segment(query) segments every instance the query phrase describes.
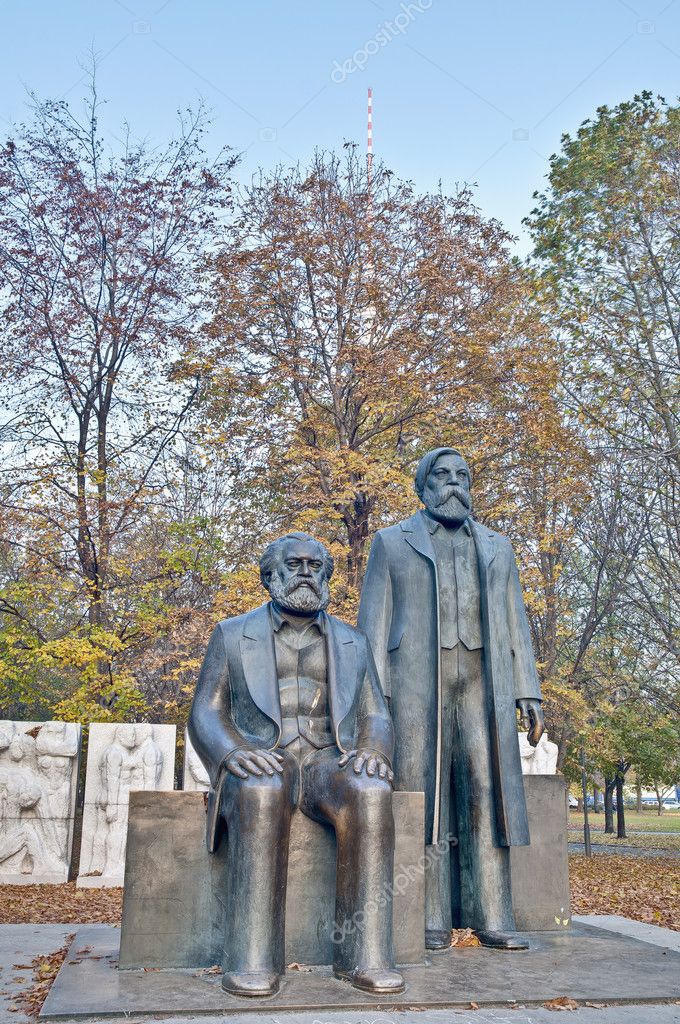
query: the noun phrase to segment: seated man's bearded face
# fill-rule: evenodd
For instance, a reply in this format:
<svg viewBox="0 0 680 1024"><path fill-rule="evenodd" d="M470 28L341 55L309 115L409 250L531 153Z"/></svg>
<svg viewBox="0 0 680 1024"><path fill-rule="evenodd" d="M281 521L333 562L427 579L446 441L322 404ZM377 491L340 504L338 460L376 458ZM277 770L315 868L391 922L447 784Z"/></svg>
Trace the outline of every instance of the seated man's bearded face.
<svg viewBox="0 0 680 1024"><path fill-rule="evenodd" d="M323 551L318 543L312 541L291 539L283 542L279 550L277 560L265 584L272 599L283 609L295 613L310 614L326 608L330 600L330 596Z"/></svg>
<svg viewBox="0 0 680 1024"><path fill-rule="evenodd" d="M472 507L470 491L470 473L465 460L459 455L446 453L437 458L427 477L422 499L429 513L434 517L445 522L462 523L470 514Z"/></svg>

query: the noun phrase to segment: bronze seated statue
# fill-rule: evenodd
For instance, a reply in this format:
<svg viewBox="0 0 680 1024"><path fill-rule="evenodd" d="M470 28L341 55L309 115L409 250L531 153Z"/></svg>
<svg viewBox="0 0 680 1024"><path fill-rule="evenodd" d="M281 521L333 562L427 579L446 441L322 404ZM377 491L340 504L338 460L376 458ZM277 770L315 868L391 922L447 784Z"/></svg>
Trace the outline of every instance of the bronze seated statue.
<svg viewBox="0 0 680 1024"><path fill-rule="evenodd" d="M393 994L404 990L403 978L394 968L391 891L394 853L394 826L392 812L392 724L367 641L361 632L326 613L333 562L324 545L305 533L291 533L268 545L260 561L261 579L272 600L252 612L220 622L212 634L200 674L189 721L190 738L211 776L207 820L207 848L212 852L227 839L228 912L225 932L223 989L236 995L258 997L275 994L285 969L284 936L289 833L293 808L334 828L337 845L336 927L344 937L336 946L334 973L367 992ZM360 927L342 927L347 921L361 921Z"/></svg>

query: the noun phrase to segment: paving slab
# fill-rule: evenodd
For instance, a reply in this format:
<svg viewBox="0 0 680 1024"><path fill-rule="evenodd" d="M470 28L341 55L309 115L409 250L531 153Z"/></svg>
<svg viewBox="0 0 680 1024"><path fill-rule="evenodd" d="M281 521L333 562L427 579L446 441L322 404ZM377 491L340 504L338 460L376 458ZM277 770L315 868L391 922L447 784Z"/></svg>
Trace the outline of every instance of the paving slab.
<svg viewBox="0 0 680 1024"><path fill-rule="evenodd" d="M198 970L118 970L120 930L105 926L81 927L40 1014L42 1020L77 1019L124 1015L130 1020L163 1013L173 1017L230 1014L258 1019L284 1011L311 1011L320 1022L319 1011L344 1010L399 1012L409 1009L466 1008L472 1000L481 1006L508 1007L508 1000L537 1004L564 994L581 1002L656 1003L680 999L680 953L623 935L580 923L567 933L531 933L529 951L509 953L480 948L452 950L433 956L431 966L405 968L406 992L389 1000L368 996L333 978L329 967L287 972L280 992L273 999L244 1001L221 991L220 975Z"/></svg>
<svg viewBox="0 0 680 1024"><path fill-rule="evenodd" d="M624 935L674 951L680 952L680 931L670 929L655 925L633 920L620 915L574 915L573 920L581 922L588 925Z"/></svg>
<svg viewBox="0 0 680 1024"><path fill-rule="evenodd" d="M554 1024L562 1020L555 1012L538 1007L482 1007L478 1010L461 1009L384 1011L380 1010L352 1011L291 1012L287 1011L260 1012L256 1018L251 1014L201 1016L199 1024L252 1024L255 1019L263 1024ZM581 1003L578 1012L565 1017L570 1024L680 1024L680 1006L664 1004L617 1005L600 1008L590 1008ZM106 1017L105 1024L145 1024L143 1017ZM164 1024L198 1024L195 1016L170 1017L158 1015ZM82 1018L75 1021L62 1020L61 1024L101 1024L102 1018Z"/></svg>
<svg viewBox="0 0 680 1024"><path fill-rule="evenodd" d="M50 954L63 947L68 936L75 934L79 925L59 924L47 925L43 924L29 925L0 925L0 1023L5 1024L10 1021L14 1024L34 1024L34 1020L17 1011L13 1001L31 988L34 982L31 961L38 956Z"/></svg>

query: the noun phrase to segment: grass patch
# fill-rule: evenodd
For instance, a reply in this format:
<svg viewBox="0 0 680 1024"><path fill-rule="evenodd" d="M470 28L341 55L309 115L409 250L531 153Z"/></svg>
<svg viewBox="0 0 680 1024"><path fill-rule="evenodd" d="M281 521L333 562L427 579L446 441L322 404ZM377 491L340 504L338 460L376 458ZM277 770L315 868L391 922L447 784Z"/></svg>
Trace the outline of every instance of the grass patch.
<svg viewBox="0 0 680 1024"><path fill-rule="evenodd" d="M670 831L680 833L680 811L664 811L660 817L655 811L644 811L640 814L633 810L626 808L625 813L626 827L632 830L655 831ZM595 814L589 808L589 820L592 827L599 826L604 828L604 813ZM583 824L583 813L570 809L569 818L571 824Z"/></svg>

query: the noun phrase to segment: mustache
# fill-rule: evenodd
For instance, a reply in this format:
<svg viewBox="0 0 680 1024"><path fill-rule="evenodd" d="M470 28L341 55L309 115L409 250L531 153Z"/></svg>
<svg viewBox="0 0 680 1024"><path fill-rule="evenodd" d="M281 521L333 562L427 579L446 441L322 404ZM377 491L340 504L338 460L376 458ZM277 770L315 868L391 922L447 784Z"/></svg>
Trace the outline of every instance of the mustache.
<svg viewBox="0 0 680 1024"><path fill-rule="evenodd" d="M293 593L297 590L303 587L309 587L317 597L321 597L322 592L321 589L311 577L300 580L293 579L285 586L285 595L287 596Z"/></svg>
<svg viewBox="0 0 680 1024"><path fill-rule="evenodd" d="M453 496L457 498L464 507L469 510L471 506L471 498L468 492L463 488L457 485L449 485L441 489L439 500L435 503L435 507L439 507L447 504Z"/></svg>
<svg viewBox="0 0 680 1024"><path fill-rule="evenodd" d="M327 582L323 582L319 585L315 580L295 578L284 585L277 573L273 574L266 587L272 599L292 611L313 612L326 608L330 600L330 596Z"/></svg>

